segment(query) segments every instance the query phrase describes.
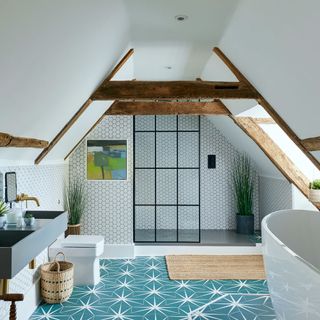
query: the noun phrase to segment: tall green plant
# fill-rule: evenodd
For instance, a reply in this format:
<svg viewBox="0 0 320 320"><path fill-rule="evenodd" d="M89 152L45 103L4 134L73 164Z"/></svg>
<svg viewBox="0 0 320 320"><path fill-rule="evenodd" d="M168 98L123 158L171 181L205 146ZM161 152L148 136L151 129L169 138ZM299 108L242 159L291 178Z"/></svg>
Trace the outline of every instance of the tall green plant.
<svg viewBox="0 0 320 320"><path fill-rule="evenodd" d="M243 215L247 216L253 214L253 184L252 167L251 162L249 158L246 154L239 154L234 161L233 176L232 175L233 181L234 191L238 210L237 215Z"/></svg>
<svg viewBox="0 0 320 320"><path fill-rule="evenodd" d="M0 217L5 215L8 211L9 210L8 207L4 201L0 199Z"/></svg>
<svg viewBox="0 0 320 320"><path fill-rule="evenodd" d="M70 183L68 187L66 187L65 199L66 209L68 211L69 215L69 219L68 223L71 225L79 224L85 208L85 204L84 185L79 181L77 180Z"/></svg>

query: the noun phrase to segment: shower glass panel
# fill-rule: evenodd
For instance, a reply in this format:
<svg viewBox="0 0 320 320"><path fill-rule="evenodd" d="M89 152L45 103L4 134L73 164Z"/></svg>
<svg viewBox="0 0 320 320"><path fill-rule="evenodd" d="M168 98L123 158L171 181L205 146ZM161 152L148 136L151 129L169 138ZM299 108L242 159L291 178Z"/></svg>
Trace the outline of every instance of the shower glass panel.
<svg viewBox="0 0 320 320"><path fill-rule="evenodd" d="M179 206L178 211L178 235L179 241L184 242L195 242L199 241L200 233L200 218L199 207L197 206Z"/></svg>
<svg viewBox="0 0 320 320"><path fill-rule="evenodd" d="M156 135L156 148L157 152L156 167L159 168L165 167L166 168L175 168L177 165L177 134L174 132L157 132Z"/></svg>
<svg viewBox="0 0 320 320"><path fill-rule="evenodd" d="M135 238L137 242L154 242L156 238L155 235L155 207L153 206L137 206L135 210Z"/></svg>
<svg viewBox="0 0 320 320"><path fill-rule="evenodd" d="M177 131L177 121L176 116L166 115L162 115L164 116L157 116L156 119L156 125L157 131Z"/></svg>
<svg viewBox="0 0 320 320"><path fill-rule="evenodd" d="M199 131L200 129L200 125L199 117L195 116L182 115L178 117L178 131Z"/></svg>
<svg viewBox="0 0 320 320"><path fill-rule="evenodd" d="M177 212L176 207L166 206L157 206L156 210L157 210L156 232L157 236L157 242L176 242L178 237L177 232Z"/></svg>
<svg viewBox="0 0 320 320"><path fill-rule="evenodd" d="M157 192L156 199L156 203L160 205L176 205L177 203L177 191L176 174L176 170L172 169L160 169L162 170L157 170L156 183Z"/></svg>
<svg viewBox="0 0 320 320"><path fill-rule="evenodd" d="M141 117L136 117L135 122L135 126L134 130L137 131L155 131L155 117L153 116L143 116Z"/></svg>
<svg viewBox="0 0 320 320"><path fill-rule="evenodd" d="M181 205L199 205L199 183L195 183L195 181L199 181L199 170L197 169L179 169L178 172L178 204Z"/></svg>
<svg viewBox="0 0 320 320"><path fill-rule="evenodd" d="M134 116L134 242L200 242L200 137L200 116L173 116Z"/></svg>
<svg viewBox="0 0 320 320"><path fill-rule="evenodd" d="M156 197L155 196L155 170L153 169L136 169L135 172L135 201L136 205L154 205Z"/></svg>
<svg viewBox="0 0 320 320"><path fill-rule="evenodd" d="M155 133L153 132L136 132L135 147L136 152L135 161L135 168L154 168L155 164ZM146 149L145 147L147 144L148 148Z"/></svg>
<svg viewBox="0 0 320 320"><path fill-rule="evenodd" d="M195 168L199 167L199 134L196 132L178 132L178 139L179 143L178 150L178 164L179 168Z"/></svg>

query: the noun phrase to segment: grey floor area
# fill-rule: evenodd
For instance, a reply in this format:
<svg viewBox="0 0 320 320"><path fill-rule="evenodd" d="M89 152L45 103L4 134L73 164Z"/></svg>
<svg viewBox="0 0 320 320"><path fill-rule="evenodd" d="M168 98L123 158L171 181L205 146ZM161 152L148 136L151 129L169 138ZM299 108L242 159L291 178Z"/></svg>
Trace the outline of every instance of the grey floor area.
<svg viewBox="0 0 320 320"><path fill-rule="evenodd" d="M199 231L191 229L184 229L178 231L178 239L179 245L193 245L210 246L214 245L219 246L255 246L255 242L247 235L239 234L232 230L201 230L201 239L200 243L196 243L199 239ZM136 245L177 245L177 231L169 229L157 229L156 234L157 241L155 241L155 230L143 229L136 229L135 232L135 241Z"/></svg>

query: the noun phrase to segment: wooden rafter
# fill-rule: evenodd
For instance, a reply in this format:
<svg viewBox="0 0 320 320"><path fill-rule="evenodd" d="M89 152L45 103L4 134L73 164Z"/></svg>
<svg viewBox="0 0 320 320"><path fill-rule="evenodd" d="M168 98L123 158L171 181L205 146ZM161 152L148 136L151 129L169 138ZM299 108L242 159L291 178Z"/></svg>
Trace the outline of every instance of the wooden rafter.
<svg viewBox="0 0 320 320"><path fill-rule="evenodd" d="M108 109L94 124L65 157L64 160L68 159L69 157L80 144L105 117L111 115L167 115L171 114L206 115L230 115L230 111L226 107L220 100L210 102L175 102L167 101L163 102L145 101L127 102L129 101L115 101Z"/></svg>
<svg viewBox="0 0 320 320"><path fill-rule="evenodd" d="M20 137L13 136L9 134L0 132L0 147L8 147L29 148L44 148L48 146L48 141L41 140L32 138Z"/></svg>
<svg viewBox="0 0 320 320"><path fill-rule="evenodd" d="M35 160L35 164L39 164L43 159L53 148L73 125L87 109L93 101L93 100L90 96L85 102L69 121L67 123L59 132L49 144L39 155ZM134 53L134 49L130 49L114 68L112 70L100 85L96 91L93 94L100 88L100 86L104 85L114 77L115 75L132 55Z"/></svg>
<svg viewBox="0 0 320 320"><path fill-rule="evenodd" d="M173 101L166 102L158 101L160 102L148 101L136 101L132 102L124 101L117 101L106 111L106 115L179 115L177 114L186 115L229 115L230 113L228 109L224 105L221 101L205 102L171 102Z"/></svg>
<svg viewBox="0 0 320 320"><path fill-rule="evenodd" d="M278 169L287 179L288 181L292 183L308 198L308 191L309 181L304 175L280 148L268 135L264 130L249 117L238 117L230 116L236 124L254 141Z"/></svg>
<svg viewBox="0 0 320 320"><path fill-rule="evenodd" d="M44 158L53 148L61 139L72 126L84 112L89 106L92 102L92 100L88 99L73 116L68 122L59 132L49 144L39 155L35 160L35 164L39 164Z"/></svg>
<svg viewBox="0 0 320 320"><path fill-rule="evenodd" d="M238 82L223 82L201 81L194 80L196 81L115 81L109 82L101 86L92 96L92 100L148 100L167 99L171 100L182 99L214 99L218 98L231 99L252 99L257 98L257 94L245 85Z"/></svg>
<svg viewBox="0 0 320 320"><path fill-rule="evenodd" d="M318 136L319 137L314 137L301 140L301 142L308 151L319 151L320 149L320 137Z"/></svg>
<svg viewBox="0 0 320 320"><path fill-rule="evenodd" d="M98 89L99 91L99 88L107 83L114 78L114 77L117 73L124 65L134 53L134 49L132 48L128 50L128 51L124 56L116 65L104 80L93 94L93 96ZM92 97L91 95L91 98L93 101Z"/></svg>
<svg viewBox="0 0 320 320"><path fill-rule="evenodd" d="M276 124L276 122L271 118L251 118L255 123L260 124Z"/></svg>
<svg viewBox="0 0 320 320"><path fill-rule="evenodd" d="M240 71L222 51L216 46L213 50L226 65L241 83L245 84L248 87L255 93L257 97L255 98L258 103L265 109L272 118L281 128L289 137L300 149L312 162L320 171L320 163L307 149L299 138L294 132L281 117L270 104L258 91Z"/></svg>

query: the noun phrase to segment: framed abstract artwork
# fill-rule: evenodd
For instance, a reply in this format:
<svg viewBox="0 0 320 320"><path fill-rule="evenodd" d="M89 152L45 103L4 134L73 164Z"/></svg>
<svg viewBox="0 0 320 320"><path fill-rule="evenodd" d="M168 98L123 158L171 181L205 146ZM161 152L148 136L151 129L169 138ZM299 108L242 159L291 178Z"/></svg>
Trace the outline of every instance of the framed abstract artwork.
<svg viewBox="0 0 320 320"><path fill-rule="evenodd" d="M127 180L127 140L87 140L87 180Z"/></svg>

